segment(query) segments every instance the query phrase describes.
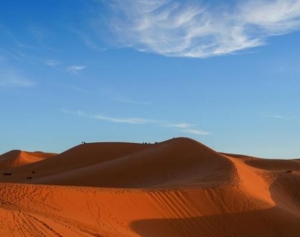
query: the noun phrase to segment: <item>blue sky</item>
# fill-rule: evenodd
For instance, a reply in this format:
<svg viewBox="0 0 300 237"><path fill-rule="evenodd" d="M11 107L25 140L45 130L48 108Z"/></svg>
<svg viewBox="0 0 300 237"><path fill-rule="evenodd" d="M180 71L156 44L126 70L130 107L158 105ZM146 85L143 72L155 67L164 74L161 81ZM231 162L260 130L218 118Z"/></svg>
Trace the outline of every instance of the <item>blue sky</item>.
<svg viewBox="0 0 300 237"><path fill-rule="evenodd" d="M299 57L300 53L300 0L259 1L249 0L223 1L159 0L38 0L12 0L0 2L0 131L1 135L0 153L15 149L61 152L82 142L103 141L156 142L179 136L191 137L218 151L247 154L262 157L285 158L300 158L300 126L300 79Z"/></svg>

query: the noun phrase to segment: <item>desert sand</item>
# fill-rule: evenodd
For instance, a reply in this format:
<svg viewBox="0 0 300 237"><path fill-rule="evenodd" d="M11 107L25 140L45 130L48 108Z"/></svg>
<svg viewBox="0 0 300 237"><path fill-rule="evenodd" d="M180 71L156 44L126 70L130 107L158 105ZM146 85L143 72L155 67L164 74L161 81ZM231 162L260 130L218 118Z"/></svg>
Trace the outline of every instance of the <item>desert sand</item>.
<svg viewBox="0 0 300 237"><path fill-rule="evenodd" d="M13 151L0 155L0 237L6 237L97 237L247 237L300 237L300 160L272 160L217 152L196 141L186 138L175 138L170 140L154 144L118 143L92 143L82 144L60 154L36 152Z"/></svg>

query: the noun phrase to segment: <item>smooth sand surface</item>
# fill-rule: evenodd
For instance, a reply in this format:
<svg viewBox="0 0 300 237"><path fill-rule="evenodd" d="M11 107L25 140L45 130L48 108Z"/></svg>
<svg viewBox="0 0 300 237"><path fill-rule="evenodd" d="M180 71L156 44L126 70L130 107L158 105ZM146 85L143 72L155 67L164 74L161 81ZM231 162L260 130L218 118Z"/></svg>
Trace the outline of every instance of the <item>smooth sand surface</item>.
<svg viewBox="0 0 300 237"><path fill-rule="evenodd" d="M280 237L298 237L300 233L300 160L270 160L240 155L219 153L193 140L186 138L177 138L155 144L113 143L90 143L80 145L60 154L36 153L13 151L0 156L0 168L2 173L0 179L0 237L50 236L79 237L138 237L236 237L247 236Z"/></svg>
<svg viewBox="0 0 300 237"><path fill-rule="evenodd" d="M29 152L17 150L13 150L2 155L0 155L0 170L8 170L11 168L13 168L33 163L47 159L56 155L55 153L33 152Z"/></svg>

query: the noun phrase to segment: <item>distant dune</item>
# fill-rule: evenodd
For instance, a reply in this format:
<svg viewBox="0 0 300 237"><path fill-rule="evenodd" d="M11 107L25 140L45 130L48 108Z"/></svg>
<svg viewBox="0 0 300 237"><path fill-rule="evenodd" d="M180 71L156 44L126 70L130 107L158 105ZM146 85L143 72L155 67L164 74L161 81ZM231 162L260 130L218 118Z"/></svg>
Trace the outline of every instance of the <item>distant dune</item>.
<svg viewBox="0 0 300 237"><path fill-rule="evenodd" d="M118 143L89 143L80 145L60 154L35 152L11 151L0 156L0 167L1 173L0 182L0 237L44 236L89 237L101 236L112 237L226 237L260 236L265 237L298 237L300 232L300 160L270 160L240 155L220 153L213 150L196 141L186 138L177 138L154 144Z"/></svg>
<svg viewBox="0 0 300 237"><path fill-rule="evenodd" d="M15 150L8 152L0 156L0 170L13 168L33 163L38 162L56 155L55 153L33 152L27 152L18 150Z"/></svg>

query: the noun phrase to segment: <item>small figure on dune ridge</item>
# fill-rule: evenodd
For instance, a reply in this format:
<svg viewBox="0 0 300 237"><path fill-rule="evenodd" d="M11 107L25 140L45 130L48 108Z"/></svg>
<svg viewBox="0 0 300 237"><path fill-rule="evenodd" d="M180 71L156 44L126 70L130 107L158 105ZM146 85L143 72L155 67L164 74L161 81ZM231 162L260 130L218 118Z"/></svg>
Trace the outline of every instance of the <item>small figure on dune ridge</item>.
<svg viewBox="0 0 300 237"><path fill-rule="evenodd" d="M12 175L12 173L8 172L3 173L4 176Z"/></svg>

